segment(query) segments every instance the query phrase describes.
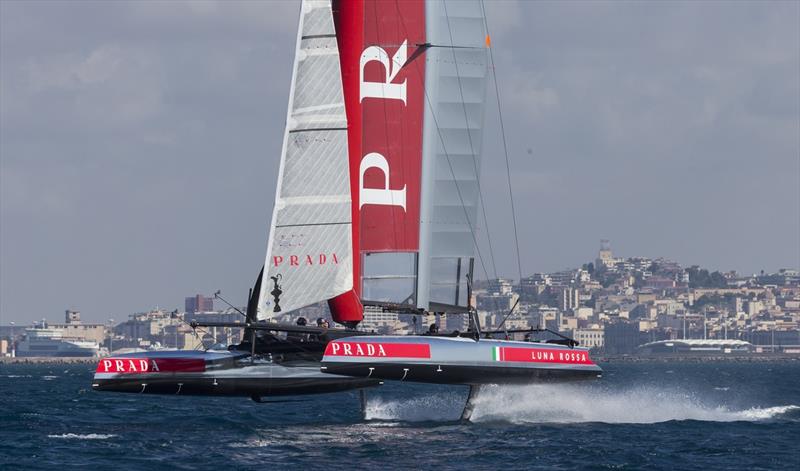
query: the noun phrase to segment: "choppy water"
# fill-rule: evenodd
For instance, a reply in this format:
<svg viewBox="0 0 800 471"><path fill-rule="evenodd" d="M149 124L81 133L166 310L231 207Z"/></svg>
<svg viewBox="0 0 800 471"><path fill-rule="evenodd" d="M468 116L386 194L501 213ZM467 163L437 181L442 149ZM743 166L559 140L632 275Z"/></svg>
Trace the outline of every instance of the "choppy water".
<svg viewBox="0 0 800 471"><path fill-rule="evenodd" d="M669 363L607 364L605 377L595 384L484 388L470 424L456 422L466 394L465 388L390 383L369 393L366 421L361 418L356 393L308 396L305 402L257 404L245 399L123 395L90 391L91 367L80 365L0 365L0 469L70 468L125 469L353 469L379 467L395 469L578 469L800 469L800 362L746 364L736 363L690 364Z"/></svg>

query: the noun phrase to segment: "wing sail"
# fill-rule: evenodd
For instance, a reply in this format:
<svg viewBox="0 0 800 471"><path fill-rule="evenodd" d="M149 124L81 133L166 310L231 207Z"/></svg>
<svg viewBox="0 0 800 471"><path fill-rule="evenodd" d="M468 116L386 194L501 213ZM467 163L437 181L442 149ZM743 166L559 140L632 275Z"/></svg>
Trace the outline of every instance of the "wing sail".
<svg viewBox="0 0 800 471"><path fill-rule="evenodd" d="M353 254L351 202L347 139L347 126L338 51L330 0L303 0L301 8L297 44L276 196L265 263L266 275L261 285L258 308L258 319L264 319L338 296L353 289Z"/></svg>

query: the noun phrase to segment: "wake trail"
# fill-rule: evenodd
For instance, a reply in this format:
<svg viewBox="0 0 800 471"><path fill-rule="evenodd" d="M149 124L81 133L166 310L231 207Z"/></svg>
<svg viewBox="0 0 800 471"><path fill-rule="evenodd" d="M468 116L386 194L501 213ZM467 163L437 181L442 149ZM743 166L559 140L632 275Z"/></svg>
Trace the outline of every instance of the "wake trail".
<svg viewBox="0 0 800 471"><path fill-rule="evenodd" d="M714 404L701 400L696 393L650 386L634 387L615 391L583 385L528 385L524 386L487 386L482 389L476 400L476 406L471 418L471 422L505 422L519 424L576 423L596 422L614 424L648 424L664 422L689 420L719 422L750 421L761 421L779 418L788 414L794 415L800 411L800 405L785 405L766 407L737 408L724 404ZM465 399L463 394L449 393L414 398L402 401L373 398L367 403L366 416L368 420L420 422L425 421L450 421L458 419Z"/></svg>
<svg viewBox="0 0 800 471"><path fill-rule="evenodd" d="M367 404L365 414L367 420L396 421L410 422L445 421L452 421L460 417L465 395L453 392L414 397L406 400L385 400L375 397L369 397Z"/></svg>

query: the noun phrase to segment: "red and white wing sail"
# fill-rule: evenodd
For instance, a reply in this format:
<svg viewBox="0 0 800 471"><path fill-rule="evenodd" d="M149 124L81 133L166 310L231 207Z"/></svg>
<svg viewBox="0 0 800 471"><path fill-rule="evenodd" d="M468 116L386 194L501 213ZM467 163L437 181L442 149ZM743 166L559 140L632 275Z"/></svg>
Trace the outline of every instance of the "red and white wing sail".
<svg viewBox="0 0 800 471"><path fill-rule="evenodd" d="M415 306L417 285L417 256L420 246L421 183L423 136L423 117L425 106L426 42L425 1L366 1L363 5L363 43L359 47L358 90L346 89L346 93L358 93L361 118L361 147L359 155L351 155L351 178L358 182L358 195L353 195L359 211L358 223L361 263L362 299Z"/></svg>
<svg viewBox="0 0 800 471"><path fill-rule="evenodd" d="M365 302L390 303L428 310L457 311L467 307L466 276L472 272L475 223L479 198L477 183L481 150L486 74L485 25L480 0L349 0L335 1L345 94L350 122L350 150L355 252L361 255L355 266L355 284Z"/></svg>
<svg viewBox="0 0 800 471"><path fill-rule="evenodd" d="M479 175L487 68L486 33L480 0L332 0L305 0L303 4L277 196L259 305L259 319L328 299L335 321L356 324L363 316L360 300L447 312L467 309L467 276L472 273L479 194Z"/></svg>

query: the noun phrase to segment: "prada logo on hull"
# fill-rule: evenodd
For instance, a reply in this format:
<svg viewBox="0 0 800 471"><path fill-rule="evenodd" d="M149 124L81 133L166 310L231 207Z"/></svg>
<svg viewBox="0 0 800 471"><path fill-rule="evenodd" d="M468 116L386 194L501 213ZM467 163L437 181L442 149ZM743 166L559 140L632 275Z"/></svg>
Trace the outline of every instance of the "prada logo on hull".
<svg viewBox="0 0 800 471"><path fill-rule="evenodd" d="M325 356L332 357L359 357L382 358L430 358L430 345L426 344L410 343L357 342L332 341L328 344L325 352Z"/></svg>
<svg viewBox="0 0 800 471"><path fill-rule="evenodd" d="M126 374L137 373L189 372L201 372L205 371L205 361L201 359L187 358L108 358L100 361L96 369L96 373L122 373Z"/></svg>

